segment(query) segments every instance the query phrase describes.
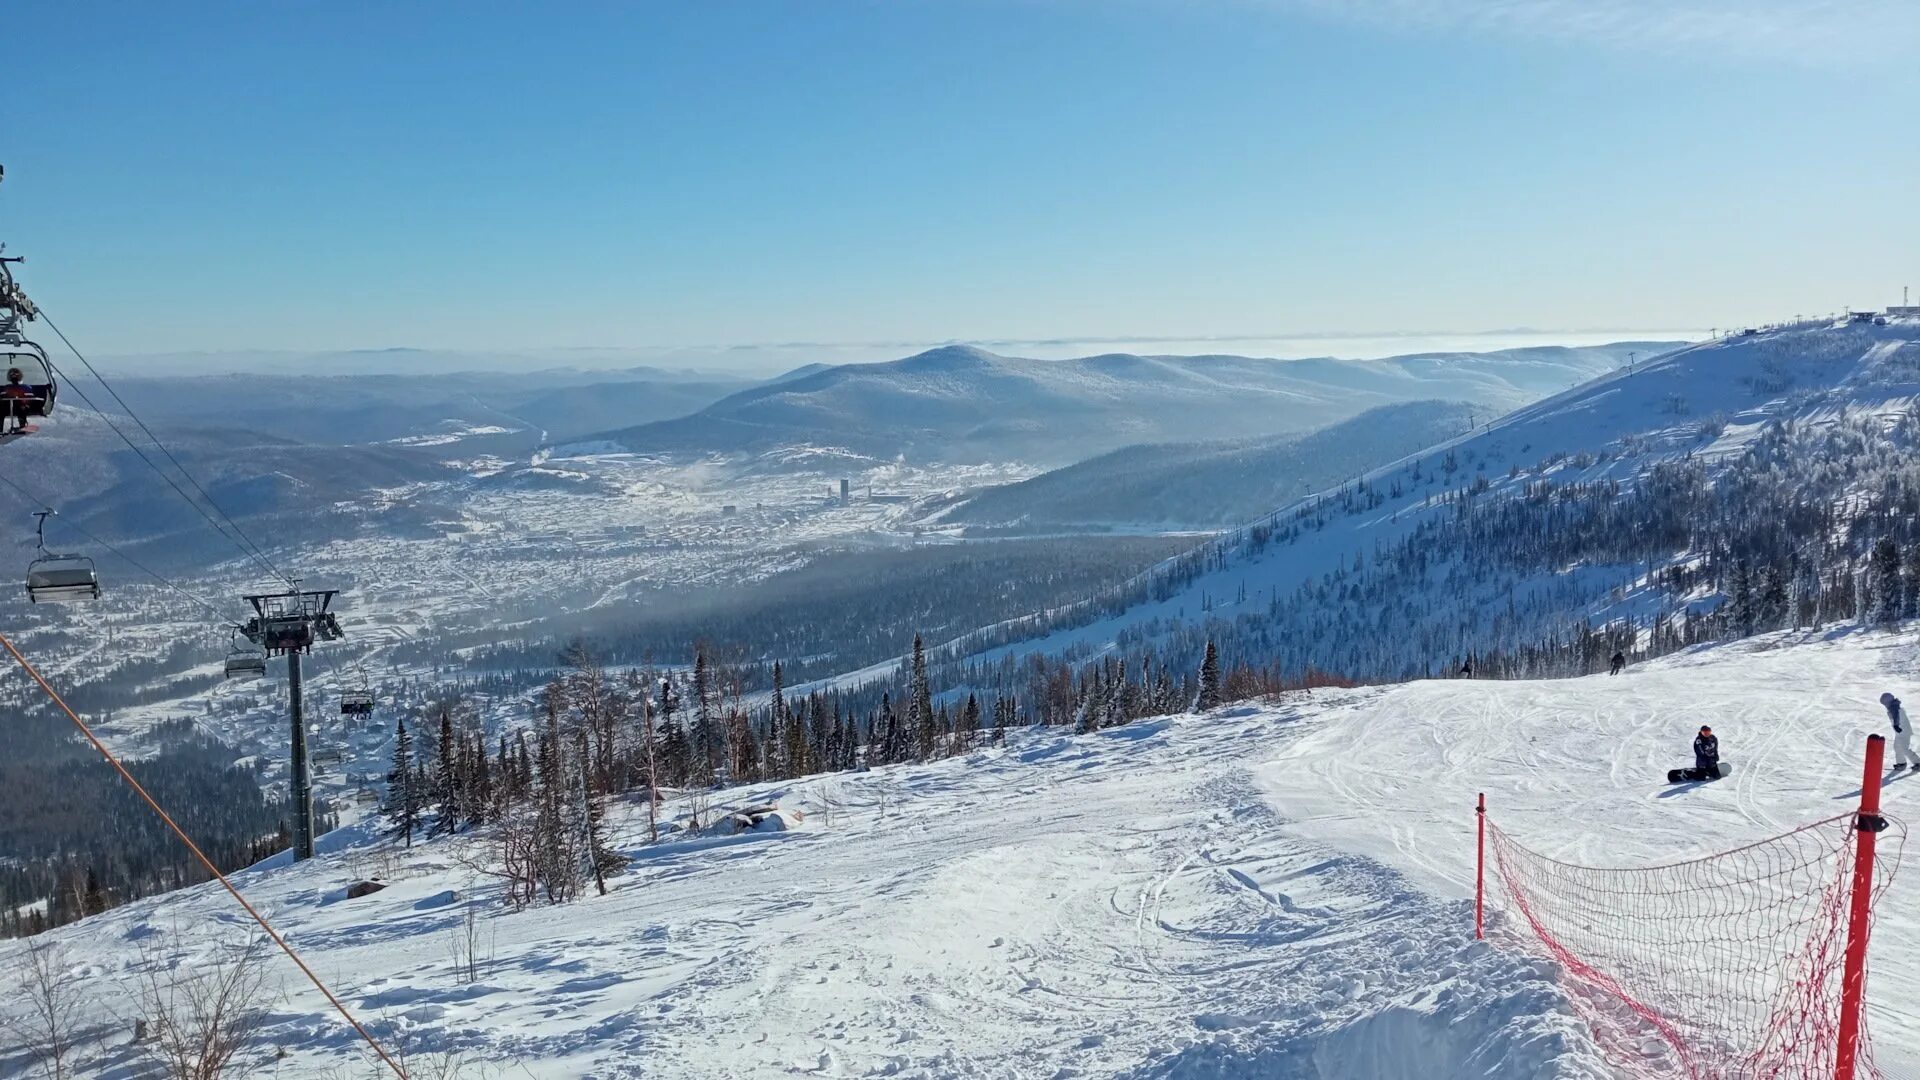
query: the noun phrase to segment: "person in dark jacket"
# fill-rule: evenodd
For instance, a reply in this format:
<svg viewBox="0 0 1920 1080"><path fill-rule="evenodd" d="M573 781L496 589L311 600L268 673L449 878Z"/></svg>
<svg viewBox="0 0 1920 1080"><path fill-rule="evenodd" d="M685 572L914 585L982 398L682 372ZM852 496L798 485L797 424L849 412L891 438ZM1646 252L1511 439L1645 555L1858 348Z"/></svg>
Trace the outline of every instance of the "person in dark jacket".
<svg viewBox="0 0 1920 1080"><path fill-rule="evenodd" d="M1702 725L1694 741L1695 767L1703 776L1717 776L1719 763L1718 742L1710 726Z"/></svg>
<svg viewBox="0 0 1920 1080"><path fill-rule="evenodd" d="M1623 652L1616 651L1611 658L1610 667L1610 676L1617 676L1624 667L1626 663L1626 659Z"/></svg>
<svg viewBox="0 0 1920 1080"><path fill-rule="evenodd" d="M4 384L0 384L0 432L25 428L30 409L37 396L31 386L25 383L22 369L12 368L7 371Z"/></svg>

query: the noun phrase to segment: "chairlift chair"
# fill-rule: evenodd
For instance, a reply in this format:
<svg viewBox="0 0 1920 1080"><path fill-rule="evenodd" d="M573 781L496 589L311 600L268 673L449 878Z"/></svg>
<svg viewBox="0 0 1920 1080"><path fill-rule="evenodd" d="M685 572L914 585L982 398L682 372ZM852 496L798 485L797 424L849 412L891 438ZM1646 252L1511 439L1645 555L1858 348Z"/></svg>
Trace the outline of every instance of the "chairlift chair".
<svg viewBox="0 0 1920 1080"><path fill-rule="evenodd" d="M271 655L308 651L317 640L332 641L342 636L338 620L326 609L336 592L329 590L247 596L258 614L241 632Z"/></svg>
<svg viewBox="0 0 1920 1080"><path fill-rule="evenodd" d="M17 332L5 329L8 320L0 317L0 415L24 424L29 417L46 417L52 413L57 399L58 387L45 351L38 345L19 336ZM22 377L17 383L10 378L12 371L19 371Z"/></svg>
<svg viewBox="0 0 1920 1080"><path fill-rule="evenodd" d="M45 521L53 512L42 510L35 515L38 520L38 556L30 562L27 573L26 590L32 603L52 602L63 603L98 599L101 595L96 566L91 558L74 554L55 553L47 549L44 538Z"/></svg>
<svg viewBox="0 0 1920 1080"><path fill-rule="evenodd" d="M360 716L371 715L374 711L374 697L368 689L348 689L341 692L340 711L343 716Z"/></svg>
<svg viewBox="0 0 1920 1080"><path fill-rule="evenodd" d="M267 656L264 652L250 645L243 645L237 629L233 634L229 653L224 662L224 674L227 679L256 679L265 677Z"/></svg>

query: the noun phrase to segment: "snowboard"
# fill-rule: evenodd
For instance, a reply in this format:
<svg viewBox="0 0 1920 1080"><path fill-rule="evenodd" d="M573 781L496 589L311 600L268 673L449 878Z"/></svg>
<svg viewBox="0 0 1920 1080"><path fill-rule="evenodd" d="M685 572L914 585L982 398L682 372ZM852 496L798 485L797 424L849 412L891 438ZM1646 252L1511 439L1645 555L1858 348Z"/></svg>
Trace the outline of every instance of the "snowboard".
<svg viewBox="0 0 1920 1080"><path fill-rule="evenodd" d="M1718 765L1718 771L1713 773L1693 767L1669 770L1667 777L1669 784L1677 784L1687 782L1698 782L1728 777L1733 770L1732 763L1722 760Z"/></svg>

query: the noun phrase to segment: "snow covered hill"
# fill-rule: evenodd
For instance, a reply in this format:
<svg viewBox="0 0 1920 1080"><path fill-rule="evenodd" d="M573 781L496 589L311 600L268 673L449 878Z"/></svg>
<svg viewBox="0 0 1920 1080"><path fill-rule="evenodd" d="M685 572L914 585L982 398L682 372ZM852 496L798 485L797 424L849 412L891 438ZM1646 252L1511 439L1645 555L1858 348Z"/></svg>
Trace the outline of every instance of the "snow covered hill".
<svg viewBox="0 0 1920 1080"><path fill-rule="evenodd" d="M1115 354L1052 362L1004 356L967 346L942 347L889 363L839 365L734 394L691 416L597 435L643 453L738 453L794 445L844 446L859 453L944 461L1020 460L1058 466L1130 444L1259 436L1318 428L1380 405L1427 399L1469 400L1498 413L1617 367L1633 352L1645 357L1674 343L1624 342L1596 347L1519 349L1479 354L1423 354L1376 360L1313 359L1280 361L1231 356L1143 356Z"/></svg>
<svg viewBox="0 0 1920 1080"><path fill-rule="evenodd" d="M1099 527L1229 528L1261 516L1278 505L1458 435L1474 420L1475 407L1461 403L1428 401L1384 406L1308 434L1182 444L1154 444L1129 447L1015 483L982 490L937 517L936 522L1028 530Z"/></svg>
<svg viewBox="0 0 1920 1080"><path fill-rule="evenodd" d="M1870 583L1859 577L1872 546L1883 539L1909 560L1920 535L1907 506L1917 475L1909 466L1920 440L1920 319L1880 326L1853 323L1784 329L1694 346L1540 401L1479 430L1277 511L1264 521L1169 562L1108 596L978 632L943 648L950 685L985 679L1034 651L1076 658L1113 650L1149 654L1185 670L1209 636L1230 656L1298 671L1310 665L1363 678L1401 678L1436 672L1471 655L1530 649L1591 623L1621 620L1699 634L1726 594L1758 597L1740 611L1744 631L1854 616Z"/></svg>
<svg viewBox="0 0 1920 1080"><path fill-rule="evenodd" d="M474 1076L595 1077L953 1076L1433 1080L1610 1076L1546 963L1497 912L1490 944L1470 942L1471 796L1486 790L1506 827L1550 855L1627 866L1717 851L1839 812L1855 794L1861 735L1877 727L1879 690L1910 691L1920 636L1856 631L1773 636L1639 665L1622 676L1527 682L1436 681L1311 695L1075 735L1029 730L962 758L723 793L729 806L774 799L807 815L795 830L647 845L632 807L620 814L621 847L635 859L604 897L507 914L471 840L440 840L385 854L362 832L345 830L313 864L263 864L237 879L381 1036L434 1068L457 1056ZM83 1076L135 1076L126 1030L144 974L215 967L247 934L225 894L202 886L97 915L44 936L91 1017ZM262 1029L244 1057L248 1076L377 1075L316 994L276 960ZM1890 1077L1918 1074L1920 1036L1903 1005L1920 995L1920 886L1911 872L1896 878L1876 931L1869 1011L1879 1061ZM1712 718L1739 773L1726 783L1668 789L1659 782L1701 718ZM342 887L377 872L387 890L348 900ZM29 942L0 943L0 970L18 971ZM1903 818L1913 790L1891 784L1888 811ZM0 1052L0 1076L21 1074L19 1051ZM10 994L0 1012L17 1016L26 1003Z"/></svg>

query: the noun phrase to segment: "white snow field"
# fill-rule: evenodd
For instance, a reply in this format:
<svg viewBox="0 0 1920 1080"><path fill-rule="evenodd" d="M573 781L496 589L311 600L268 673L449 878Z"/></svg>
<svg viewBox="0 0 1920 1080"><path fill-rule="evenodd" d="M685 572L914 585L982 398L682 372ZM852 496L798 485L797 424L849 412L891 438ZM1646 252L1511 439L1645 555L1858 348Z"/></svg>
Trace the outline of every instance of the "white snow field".
<svg viewBox="0 0 1920 1080"><path fill-rule="evenodd" d="M1434 681L1306 695L1078 735L1030 730L962 758L720 793L728 806L773 798L808 815L793 831L644 845L636 807L621 810L622 847L636 858L607 896L514 914L500 908L495 884L463 865L463 843L436 840L386 860L365 834L337 833L313 864L269 862L236 878L379 1034L415 1055L452 1051L476 1077L1222 1077L1333 1078L1604 1077L1612 1075L1554 981L1555 968L1503 931L1488 945L1470 941L1472 794L1483 789L1504 829L1545 854L1604 865L1636 865L1721 850L1844 811L1855 794L1863 735L1880 727L1879 691L1911 692L1920 636L1852 631L1774 635L1649 663L1618 676L1527 682ZM226 895L204 885L92 917L48 934L100 1022L84 1075L140 1076L127 1040L141 969L194 967L247 936ZM1876 1052L1887 1076L1920 1075L1920 1035L1905 1004L1920 999L1920 885L1902 873L1879 911L1869 998ZM380 1072L287 963L274 961L268 1018L243 1075L376 1077ZM1726 782L1670 789L1662 782L1702 720L1712 721L1737 772ZM478 915L479 978L463 983L453 955L467 909ZM349 901L342 886L385 862L391 888ZM1920 782L1893 780L1886 800L1897 817ZM0 971L17 971L28 942L0 944ZM0 1075L23 1075L23 1057L0 1050Z"/></svg>

